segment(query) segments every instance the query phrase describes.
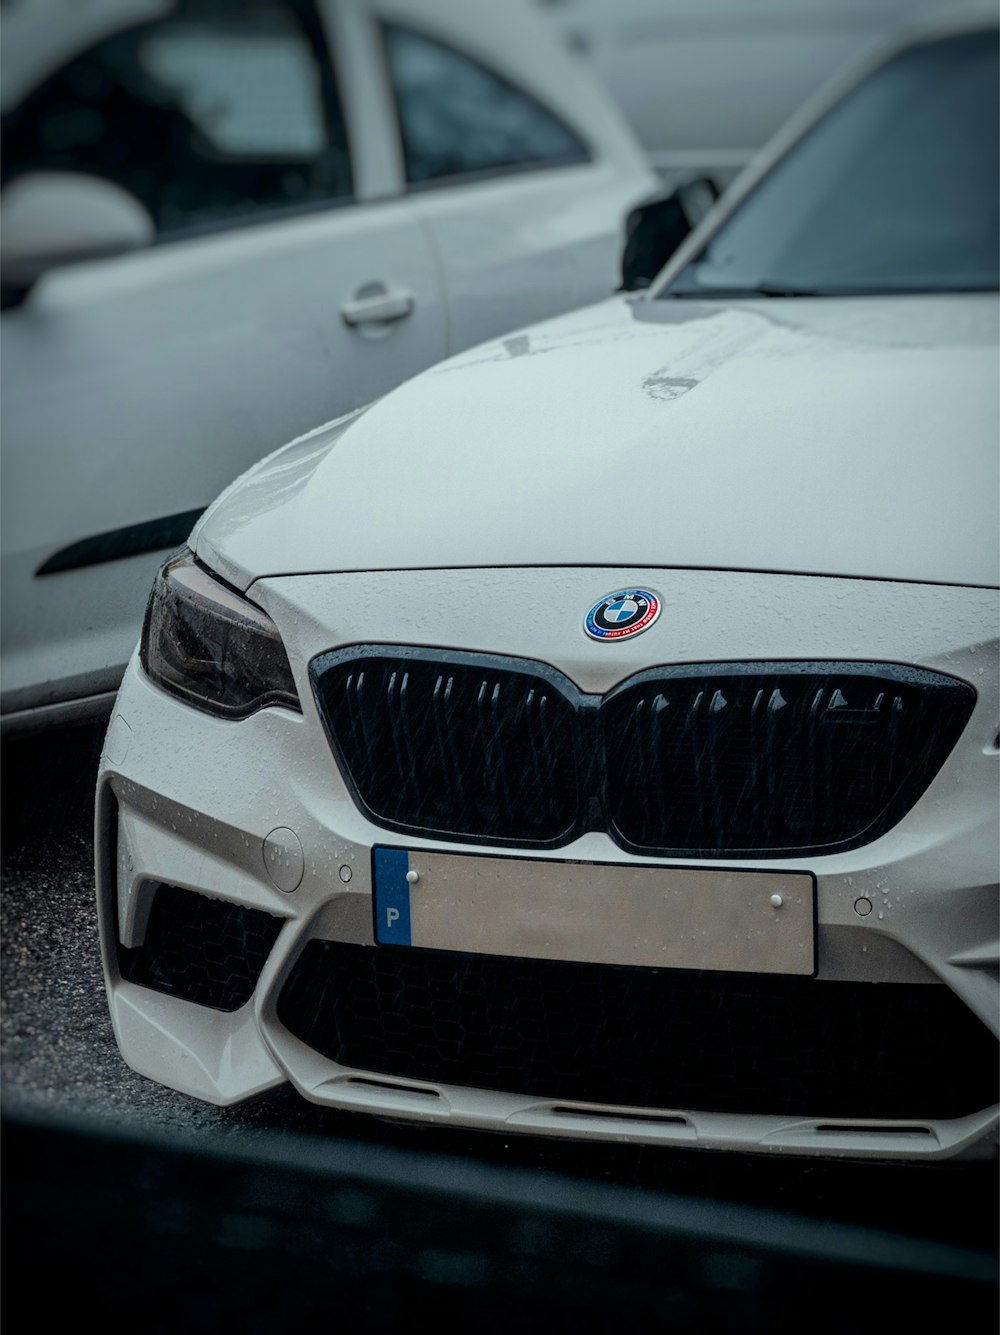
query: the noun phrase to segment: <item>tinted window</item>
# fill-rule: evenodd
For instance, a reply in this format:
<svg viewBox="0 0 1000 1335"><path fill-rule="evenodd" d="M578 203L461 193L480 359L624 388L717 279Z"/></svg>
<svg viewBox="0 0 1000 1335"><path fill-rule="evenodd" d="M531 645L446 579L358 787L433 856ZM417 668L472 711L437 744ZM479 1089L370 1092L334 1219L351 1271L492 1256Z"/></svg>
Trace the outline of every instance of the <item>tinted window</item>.
<svg viewBox="0 0 1000 1335"><path fill-rule="evenodd" d="M570 130L537 102L472 59L419 34L402 28L387 26L382 31L398 111L407 180L412 183L477 172L486 172L545 164L562 164L588 160L585 148Z"/></svg>
<svg viewBox="0 0 1000 1335"><path fill-rule="evenodd" d="M161 233L254 216L277 209L343 197L352 192L346 142L320 30L311 4L256 0L238 5L222 0L183 4L172 17L119 33L70 62L25 101L4 123L4 179L31 169L80 171L109 178L130 191L148 207Z"/></svg>
<svg viewBox="0 0 1000 1335"><path fill-rule="evenodd" d="M996 30L940 40L914 48L883 66L834 109L767 177L663 294L764 289L820 292L930 291L997 287L1000 246L998 42Z"/></svg>

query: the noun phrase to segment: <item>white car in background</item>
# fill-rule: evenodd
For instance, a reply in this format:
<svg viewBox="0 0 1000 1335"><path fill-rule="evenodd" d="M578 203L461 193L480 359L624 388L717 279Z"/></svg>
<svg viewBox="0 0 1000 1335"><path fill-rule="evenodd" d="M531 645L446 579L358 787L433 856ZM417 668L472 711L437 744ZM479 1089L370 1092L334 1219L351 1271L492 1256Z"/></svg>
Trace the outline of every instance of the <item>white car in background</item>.
<svg viewBox="0 0 1000 1335"><path fill-rule="evenodd" d="M929 4L927 0L535 0L564 42L582 56L619 103L665 181L672 186L692 176L707 176L725 187L815 91L890 37Z"/></svg>
<svg viewBox="0 0 1000 1335"><path fill-rule="evenodd" d="M252 0L237 6L218 0L12 0L3 10L2 377L2 714L5 733L108 710L138 632L147 590L163 554L185 538L198 514L232 477L292 437L365 404L438 360L511 328L591 302L618 288L624 217L657 183L620 111L581 63L568 54L528 0Z"/></svg>
<svg viewBox="0 0 1000 1335"><path fill-rule="evenodd" d="M447 359L356 415L290 443L231 485L161 570L106 736L96 792L96 877L104 971L114 1032L126 1063L167 1086L225 1105L285 1083L327 1107L496 1132L770 1153L928 1160L995 1155L998 1120L998 582L998 54L996 14L921 29L789 129L643 295L621 295Z"/></svg>

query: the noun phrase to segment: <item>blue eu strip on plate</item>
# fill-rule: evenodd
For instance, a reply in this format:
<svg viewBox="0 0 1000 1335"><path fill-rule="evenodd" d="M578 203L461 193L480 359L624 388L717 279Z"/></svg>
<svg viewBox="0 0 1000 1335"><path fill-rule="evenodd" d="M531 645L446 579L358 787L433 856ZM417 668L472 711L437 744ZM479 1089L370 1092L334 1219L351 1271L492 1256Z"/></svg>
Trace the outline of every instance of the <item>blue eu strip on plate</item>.
<svg viewBox="0 0 1000 1335"><path fill-rule="evenodd" d="M403 849L376 847L374 853L375 938L379 944L410 946L411 942L410 897L410 886L406 876L409 866L409 853Z"/></svg>

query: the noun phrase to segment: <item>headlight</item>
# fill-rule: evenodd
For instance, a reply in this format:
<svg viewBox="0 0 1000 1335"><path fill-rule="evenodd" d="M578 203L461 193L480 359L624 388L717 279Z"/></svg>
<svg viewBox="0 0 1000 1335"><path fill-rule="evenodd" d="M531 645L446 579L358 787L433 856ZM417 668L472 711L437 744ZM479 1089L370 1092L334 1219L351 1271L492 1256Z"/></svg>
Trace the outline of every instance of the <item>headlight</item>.
<svg viewBox="0 0 1000 1335"><path fill-rule="evenodd" d="M275 625L263 611L209 574L188 550L170 559L158 572L147 607L140 649L141 664L150 678L168 692L211 714L234 719L242 718L267 705L276 704L301 710L287 655Z"/></svg>

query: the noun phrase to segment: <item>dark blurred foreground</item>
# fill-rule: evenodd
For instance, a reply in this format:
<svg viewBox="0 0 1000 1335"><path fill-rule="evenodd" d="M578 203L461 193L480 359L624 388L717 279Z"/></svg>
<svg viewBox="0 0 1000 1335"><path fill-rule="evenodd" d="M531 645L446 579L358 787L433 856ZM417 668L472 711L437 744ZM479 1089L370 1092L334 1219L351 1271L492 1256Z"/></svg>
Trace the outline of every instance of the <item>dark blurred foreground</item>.
<svg viewBox="0 0 1000 1335"><path fill-rule="evenodd" d="M278 1137L253 1149L126 1134L66 1122L8 1119L3 1127L5 1158L4 1259L6 1312L66 1295L79 1315L136 1326L147 1332L238 1331L253 1335L317 1330L317 1322L357 1321L360 1329L413 1329L425 1320L438 1330L622 1330L626 1322L676 1332L884 1332L886 1325L928 1330L936 1320L966 1332L993 1332L998 1324L997 1266L993 1254L747 1206L551 1177L519 1169L308 1137Z"/></svg>

